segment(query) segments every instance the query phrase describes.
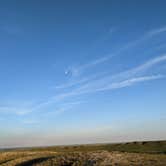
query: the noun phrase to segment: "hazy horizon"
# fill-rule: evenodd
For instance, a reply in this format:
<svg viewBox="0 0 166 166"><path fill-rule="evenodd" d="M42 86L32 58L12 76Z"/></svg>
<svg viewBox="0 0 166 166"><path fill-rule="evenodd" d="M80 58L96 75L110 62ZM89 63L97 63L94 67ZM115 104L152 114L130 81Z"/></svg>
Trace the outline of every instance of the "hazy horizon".
<svg viewBox="0 0 166 166"><path fill-rule="evenodd" d="M18 0L14 1L6 0L0 2L0 76L1 80L0 85L0 148L5 147L38 146L72 144L96 143L109 142L120 142L148 140L166 140L166 134L164 126L166 126L166 21L166 3L164 0L154 1L135 1L129 0L123 1L117 0L95 1L58 1L48 0L24 1Z"/></svg>

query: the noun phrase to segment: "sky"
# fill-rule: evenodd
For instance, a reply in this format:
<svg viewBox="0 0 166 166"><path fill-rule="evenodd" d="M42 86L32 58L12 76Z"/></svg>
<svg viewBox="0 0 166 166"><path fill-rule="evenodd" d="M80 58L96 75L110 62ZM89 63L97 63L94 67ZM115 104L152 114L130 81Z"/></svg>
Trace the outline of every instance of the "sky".
<svg viewBox="0 0 166 166"><path fill-rule="evenodd" d="M0 147L37 146L71 144L136 141L143 140L162 140L166 139L166 134L164 126L166 126L166 21L166 2L163 0L142 1L116 0L77 1L33 0L26 1L16 0L4 0L0 2Z"/></svg>

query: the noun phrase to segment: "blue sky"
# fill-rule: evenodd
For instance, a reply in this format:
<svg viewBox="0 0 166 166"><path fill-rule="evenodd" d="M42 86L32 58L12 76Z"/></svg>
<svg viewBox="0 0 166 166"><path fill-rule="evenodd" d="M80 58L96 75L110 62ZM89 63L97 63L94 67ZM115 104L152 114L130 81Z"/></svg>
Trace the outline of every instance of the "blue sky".
<svg viewBox="0 0 166 166"><path fill-rule="evenodd" d="M165 18L166 12L165 8L166 4L164 1L124 1L55 1L51 0L47 1L32 0L26 1L17 0L13 1L5 0L7 1L0 1L0 147L31 146L84 143L128 141L166 139L164 126L166 125L166 107L165 103L166 95L166 22Z"/></svg>

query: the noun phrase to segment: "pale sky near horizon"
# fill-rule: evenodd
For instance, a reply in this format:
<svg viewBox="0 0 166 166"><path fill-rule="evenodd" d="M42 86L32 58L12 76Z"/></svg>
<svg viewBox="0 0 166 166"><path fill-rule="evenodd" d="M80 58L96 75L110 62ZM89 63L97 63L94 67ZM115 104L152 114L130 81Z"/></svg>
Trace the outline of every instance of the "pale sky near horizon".
<svg viewBox="0 0 166 166"><path fill-rule="evenodd" d="M0 2L0 147L31 146L109 142L166 139L166 134L164 126L166 126L166 20L166 2L162 0L143 1L121 0L72 1L36 0L23 1L19 0L4 0Z"/></svg>

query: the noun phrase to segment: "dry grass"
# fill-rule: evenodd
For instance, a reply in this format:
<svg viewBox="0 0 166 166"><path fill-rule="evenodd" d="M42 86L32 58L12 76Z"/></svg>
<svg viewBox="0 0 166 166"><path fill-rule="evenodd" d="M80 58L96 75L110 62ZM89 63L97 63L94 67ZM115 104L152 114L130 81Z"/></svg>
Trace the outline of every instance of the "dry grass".
<svg viewBox="0 0 166 166"><path fill-rule="evenodd" d="M31 166L29 165L36 166L131 166L129 165L138 166L142 165L145 166L165 166L166 164L166 155L162 154L143 154L137 153L115 152L102 151L88 152L74 152L58 153L45 151L41 152L36 152L26 151L24 152L4 152L0 153L0 161L2 166Z"/></svg>
<svg viewBox="0 0 166 166"><path fill-rule="evenodd" d="M10 152L1 152L0 155L0 165L9 166L15 165L19 163L21 163L25 161L34 159L42 157L52 156L56 154L56 152L44 151L46 152L35 152L27 151L21 152L17 151L14 151Z"/></svg>
<svg viewBox="0 0 166 166"><path fill-rule="evenodd" d="M0 152L0 165L3 166L166 166L166 141L156 141L154 142L132 142L128 143L108 144L85 145L71 146L64 146L36 148L14 149L2 152Z"/></svg>

